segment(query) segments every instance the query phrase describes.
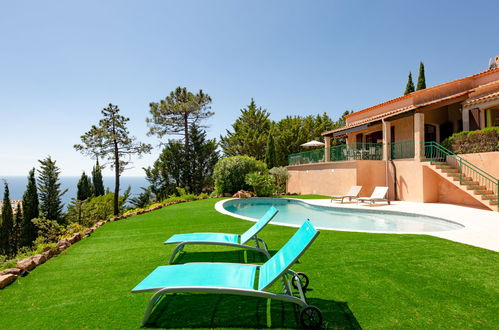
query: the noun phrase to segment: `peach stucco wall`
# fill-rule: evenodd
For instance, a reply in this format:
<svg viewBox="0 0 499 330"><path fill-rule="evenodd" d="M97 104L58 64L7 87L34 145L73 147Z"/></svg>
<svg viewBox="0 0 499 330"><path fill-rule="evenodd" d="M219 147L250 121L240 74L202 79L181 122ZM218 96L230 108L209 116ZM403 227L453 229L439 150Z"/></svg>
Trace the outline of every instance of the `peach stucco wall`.
<svg viewBox="0 0 499 330"><path fill-rule="evenodd" d="M289 177L287 187L288 193L309 194L336 195L345 193L352 185L356 185L356 166L355 162L330 162L326 163L313 164L290 166L288 167Z"/></svg>
<svg viewBox="0 0 499 330"><path fill-rule="evenodd" d="M361 196L370 196L375 186L386 186L386 172L388 171L389 199L395 200L395 187L397 200L432 203L438 202L455 204L483 208L485 207L468 194L448 181L429 167L429 163L417 161L413 159L402 159L388 162L388 169L385 161L362 160L289 166L288 170L290 175L287 187L289 193L307 194L340 195L346 193L352 185L363 185ZM499 152L492 153L468 154L463 156L471 162L494 176L499 178Z"/></svg>
<svg viewBox="0 0 499 330"><path fill-rule="evenodd" d="M413 116L410 116L399 119L390 122L390 125L395 127L395 142L412 139L414 138L414 121Z"/></svg>
<svg viewBox="0 0 499 330"><path fill-rule="evenodd" d="M394 185L394 179L396 174L396 179L397 199L400 200L418 202L424 202L423 185L423 179L422 170L420 162L417 162L412 159L403 159L399 160L394 160L389 163L389 174L391 191L390 195L393 200L395 198Z"/></svg>
<svg viewBox="0 0 499 330"><path fill-rule="evenodd" d="M486 153L481 153L463 154L459 155L476 166L480 168L494 177L499 179L499 152L488 152Z"/></svg>
<svg viewBox="0 0 499 330"><path fill-rule="evenodd" d="M374 190L375 186L386 186L386 162L379 160L373 160L369 161L357 161L357 185L363 186L360 195L363 196L370 196Z"/></svg>
<svg viewBox="0 0 499 330"><path fill-rule="evenodd" d="M385 165L384 161L359 161L332 162L313 164L290 166L288 167L289 177L287 187L288 193L311 194L334 195L345 194L352 185L363 185L361 196L369 196L377 185L385 185Z"/></svg>
<svg viewBox="0 0 499 330"><path fill-rule="evenodd" d="M425 183L424 184L424 189L428 197L424 202L436 202L453 204L485 209L489 209L473 198L466 192L457 187L428 167L426 163L422 163Z"/></svg>

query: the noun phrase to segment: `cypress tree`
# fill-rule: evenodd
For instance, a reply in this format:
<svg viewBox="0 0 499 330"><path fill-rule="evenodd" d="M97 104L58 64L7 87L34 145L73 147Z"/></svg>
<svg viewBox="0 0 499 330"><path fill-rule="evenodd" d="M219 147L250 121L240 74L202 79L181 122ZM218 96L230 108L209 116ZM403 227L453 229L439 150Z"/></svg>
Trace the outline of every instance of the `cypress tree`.
<svg viewBox="0 0 499 330"><path fill-rule="evenodd" d="M30 246L37 236L37 230L31 220L39 217L39 203L37 190L36 186L35 171L34 167L29 173L28 179L28 183L25 192L23 196L22 206L23 210L23 218L22 239L21 246Z"/></svg>
<svg viewBox="0 0 499 330"><path fill-rule="evenodd" d="M21 202L17 204L15 215L14 218L13 232L11 241L11 245L16 253L12 253L17 255L17 251L22 247L23 239L22 231L23 229L23 214L21 206Z"/></svg>
<svg viewBox="0 0 499 330"><path fill-rule="evenodd" d="M101 171L101 167L99 164L98 159L96 163L97 164L93 167L92 174L92 175L93 196L101 196L105 194L103 180Z"/></svg>
<svg viewBox="0 0 499 330"><path fill-rule="evenodd" d="M2 211L2 223L0 227L0 253L5 255L11 258L15 252L11 245L12 239L12 235L14 231L13 214L10 200L8 184L4 181L5 187L3 200Z"/></svg>
<svg viewBox="0 0 499 330"><path fill-rule="evenodd" d="M414 86L414 85L412 77L412 73L410 72L408 76L408 80L404 94L405 95L406 95L415 91Z"/></svg>
<svg viewBox="0 0 499 330"><path fill-rule="evenodd" d="M77 185L77 200L82 201L86 200L87 198L91 197L91 189L89 179L87 175L83 172L81 177Z"/></svg>
<svg viewBox="0 0 499 330"><path fill-rule="evenodd" d="M38 187L40 195L40 210L43 216L50 220L55 220L61 224L63 221L63 205L61 198L68 190L62 191L61 192L59 178L60 170L56 165L56 161L52 160L50 156L43 160L39 160L41 167L38 171L39 176L38 179Z"/></svg>
<svg viewBox="0 0 499 330"><path fill-rule="evenodd" d="M417 90L421 90L426 88L425 75L424 65L423 62L420 62L419 74L417 86Z"/></svg>
<svg viewBox="0 0 499 330"><path fill-rule="evenodd" d="M268 135L266 150L265 155L265 163L267 164L267 168L270 169L276 166L276 158L275 143L274 138L272 132Z"/></svg>

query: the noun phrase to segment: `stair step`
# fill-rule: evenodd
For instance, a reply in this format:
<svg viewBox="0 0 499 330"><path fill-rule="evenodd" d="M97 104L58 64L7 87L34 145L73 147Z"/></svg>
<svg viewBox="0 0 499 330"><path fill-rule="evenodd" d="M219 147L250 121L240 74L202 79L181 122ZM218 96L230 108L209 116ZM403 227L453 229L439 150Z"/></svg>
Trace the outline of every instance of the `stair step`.
<svg viewBox="0 0 499 330"><path fill-rule="evenodd" d="M495 200L489 201L489 205L498 205L498 200L497 199Z"/></svg>
<svg viewBox="0 0 499 330"><path fill-rule="evenodd" d="M444 170L456 170L457 172L457 169L449 165L436 165L437 168Z"/></svg>
<svg viewBox="0 0 499 330"><path fill-rule="evenodd" d="M497 199L497 195L493 194L485 193L487 194L479 194L481 195L481 199L484 200L492 200Z"/></svg>
<svg viewBox="0 0 499 330"><path fill-rule="evenodd" d="M466 189L469 190L485 190L486 188L485 186L473 185L466 185Z"/></svg>
<svg viewBox="0 0 499 330"><path fill-rule="evenodd" d="M463 184L465 182L472 182L472 178L470 177L464 177L462 178L463 182L462 180ZM460 177L458 176L453 176L453 180L455 181L459 181L460 179Z"/></svg>
<svg viewBox="0 0 499 330"><path fill-rule="evenodd" d="M496 195L495 192L494 192L490 190L484 189L480 189L476 191L478 192L482 195L494 195L494 196Z"/></svg>
<svg viewBox="0 0 499 330"><path fill-rule="evenodd" d="M437 166L437 168L443 171L450 172L459 172L459 170L453 167Z"/></svg>

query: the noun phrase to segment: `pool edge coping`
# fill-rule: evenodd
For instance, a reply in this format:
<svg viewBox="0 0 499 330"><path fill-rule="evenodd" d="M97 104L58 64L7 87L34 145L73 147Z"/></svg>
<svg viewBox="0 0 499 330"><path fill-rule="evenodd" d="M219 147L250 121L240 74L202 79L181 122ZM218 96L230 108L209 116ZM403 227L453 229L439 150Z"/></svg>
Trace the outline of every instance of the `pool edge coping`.
<svg viewBox="0 0 499 330"><path fill-rule="evenodd" d="M467 229L467 226L460 222L440 217L433 216L422 213L411 213L399 211L382 210L391 213L401 213L409 215L416 215L427 216L435 218L462 226L463 227L444 231L413 232L404 232L396 233L398 232L375 231L331 228L315 226L314 227L320 230L334 231L351 232L375 234L386 234L409 235L428 235L437 237L444 232L452 232L461 231ZM228 211L222 206L227 202L240 199L242 198L228 198L217 202L214 207L220 213L252 222L257 222L258 219L240 215ZM284 200L292 200L301 202L310 205L335 208L340 206L327 206L308 202L313 200L293 198L278 198ZM300 225L271 221L270 224L289 227L298 228L300 227ZM272 198L271 196L266 198ZM346 209L348 208L344 207L342 208ZM356 208L350 208L354 210Z"/></svg>
<svg viewBox="0 0 499 330"><path fill-rule="evenodd" d="M426 203L397 201L388 206L379 206L379 210L392 211L397 211L405 213L410 213L436 217L462 225L464 228L446 231L435 232L416 233L412 235L426 235L483 249L495 252L499 252L499 213L491 211L457 205L442 203ZM228 201L236 199L237 198L227 198L216 203L215 208L218 212L232 217L254 222L256 220L252 218L237 215L228 211L223 208L223 204ZM334 205L324 205L324 199L309 199L305 200L297 198L290 198L312 205L335 207ZM359 232L361 231L343 230L338 230L326 228L322 230L348 232ZM271 224L282 226L293 227L288 224L271 222ZM369 232L363 231L363 233L372 234L383 234L380 232ZM357 209L356 205L346 207ZM408 235L405 233L399 233L399 235ZM409 208L412 212L406 212ZM391 232L385 234L397 234ZM413 211L418 210L417 214Z"/></svg>

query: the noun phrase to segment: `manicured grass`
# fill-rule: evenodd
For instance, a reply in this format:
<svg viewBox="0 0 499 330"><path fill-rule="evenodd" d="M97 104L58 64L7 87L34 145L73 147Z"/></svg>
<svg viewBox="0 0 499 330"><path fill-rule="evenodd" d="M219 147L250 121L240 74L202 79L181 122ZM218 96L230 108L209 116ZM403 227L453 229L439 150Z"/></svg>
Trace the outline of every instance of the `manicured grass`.
<svg viewBox="0 0 499 330"><path fill-rule="evenodd" d="M309 302L321 308L327 328L403 328L426 329L434 328L457 329L495 328L499 323L499 285L498 276L499 254L489 251L428 236L375 234L322 231L318 238L293 269L307 273L311 281L307 295ZM133 294L129 291L157 266L165 264L173 247L161 245L172 233L204 231L243 233L252 223L220 214L213 209L216 200L211 199L175 205L153 212L106 224L89 237L69 248L66 253L54 258L0 292L0 329L119 329L138 328L151 293ZM150 327L200 328L224 328L297 327L297 311L292 304L247 297L214 295L179 295L167 297L153 314ZM205 261L262 262L261 256L227 248L204 246L190 246L177 262ZM270 225L262 231L262 236L268 243L271 250L277 251L297 229Z"/></svg>

